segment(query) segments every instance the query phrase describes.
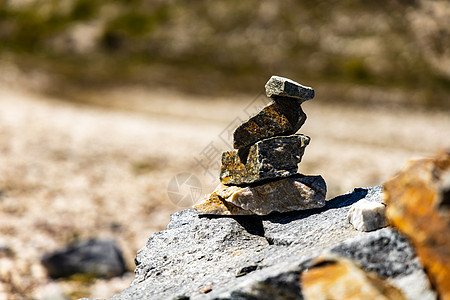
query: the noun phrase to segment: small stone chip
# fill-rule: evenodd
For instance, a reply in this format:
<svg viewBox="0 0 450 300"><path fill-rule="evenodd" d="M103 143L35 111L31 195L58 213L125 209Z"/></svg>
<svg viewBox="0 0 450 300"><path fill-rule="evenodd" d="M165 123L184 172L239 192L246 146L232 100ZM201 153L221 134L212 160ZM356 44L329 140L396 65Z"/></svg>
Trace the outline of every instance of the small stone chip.
<svg viewBox="0 0 450 300"><path fill-rule="evenodd" d="M375 202L362 199L352 205L348 213L347 218L350 224L352 224L355 229L361 231L371 231L379 229L389 225L385 216L385 205Z"/></svg>
<svg viewBox="0 0 450 300"><path fill-rule="evenodd" d="M267 96L272 98L281 97L286 97L301 100L301 102L314 98L314 90L310 87L304 86L294 81L287 78L276 76L272 76L266 84L265 86L266 94Z"/></svg>
<svg viewBox="0 0 450 300"><path fill-rule="evenodd" d="M224 184L231 184L236 185L249 184L268 179L272 179L291 176L297 173L298 165L301 161L305 148L309 144L310 138L304 135L292 135L290 136L284 136L268 138L258 142L250 147L247 155L241 155L242 150L236 151L236 150L224 152L222 156L222 163L220 177L220 181Z"/></svg>

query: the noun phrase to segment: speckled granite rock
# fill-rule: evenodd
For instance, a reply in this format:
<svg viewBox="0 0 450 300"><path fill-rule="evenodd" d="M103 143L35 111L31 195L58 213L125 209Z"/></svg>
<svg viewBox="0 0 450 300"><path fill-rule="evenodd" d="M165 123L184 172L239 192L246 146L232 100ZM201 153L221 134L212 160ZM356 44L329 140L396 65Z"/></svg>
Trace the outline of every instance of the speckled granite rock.
<svg viewBox="0 0 450 300"><path fill-rule="evenodd" d="M285 212L310 209L323 207L325 205L326 187L325 182L321 176L306 176L298 174L291 177L256 185L244 187L219 185L214 192L206 196L204 200L193 207L203 214L234 215L246 215L250 214L265 215L274 212ZM235 209L240 208L241 210Z"/></svg>
<svg viewBox="0 0 450 300"><path fill-rule="evenodd" d="M280 98L273 101L266 106L259 112L236 128L233 134L233 145L235 149L241 149L252 145L261 140L275 136L295 134L305 122L307 118L301 107L301 105L298 101L287 98Z"/></svg>
<svg viewBox="0 0 450 300"><path fill-rule="evenodd" d="M290 176L296 174L304 152L305 147L309 144L310 138L304 135L291 135L287 136L274 137L262 140L251 146L248 153L242 153L242 150L236 151L237 150L224 152L222 156L222 163L220 176L220 180L223 184L234 185L250 184L264 180Z"/></svg>
<svg viewBox="0 0 450 300"><path fill-rule="evenodd" d="M266 94L269 97L275 98L280 97L286 97L299 100L303 102L304 101L314 98L314 90L310 87L304 86L290 79L278 76L272 76L266 84L265 86Z"/></svg>
<svg viewBox="0 0 450 300"><path fill-rule="evenodd" d="M365 271L371 271L402 291L408 299L434 299L427 280L412 248L403 236L393 229L387 228L369 233L355 231L346 220L350 205L361 199L380 202L382 191L381 187L363 189L356 189L351 193L329 200L323 208L305 211L259 216L204 216L193 210L186 210L173 214L166 230L153 234L147 243L136 255L136 278L130 287L112 299L287 299L301 299L303 294L299 276L312 265L312 259L323 253L333 253L352 260ZM412 286L423 287L411 295L406 290Z"/></svg>

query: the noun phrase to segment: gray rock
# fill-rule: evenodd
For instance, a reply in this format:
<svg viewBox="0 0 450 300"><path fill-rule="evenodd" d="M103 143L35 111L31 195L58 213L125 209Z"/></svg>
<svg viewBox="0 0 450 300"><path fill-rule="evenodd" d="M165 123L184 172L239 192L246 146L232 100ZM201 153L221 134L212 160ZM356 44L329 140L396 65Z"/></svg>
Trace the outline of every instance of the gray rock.
<svg viewBox="0 0 450 300"><path fill-rule="evenodd" d="M368 235L363 239L355 239L343 242L329 250L334 253L351 259L365 270L377 273L381 278L389 278L408 275L417 270L421 269L421 265L416 257L413 249L407 239L396 230L391 228L376 231Z"/></svg>
<svg viewBox="0 0 450 300"><path fill-rule="evenodd" d="M166 230L153 234L147 243L136 255L136 276L131 286L112 299L178 299L251 299L302 299L299 275L311 265L311 259L322 253L332 253L352 259L364 270L374 272L400 289L411 299L421 299L407 293L412 276L421 281L413 284L425 286L421 295L430 295L429 283L410 245L401 234L390 228L368 233L353 230L346 218L350 205L361 199L372 201L381 202L382 190L380 186L366 189L356 189L352 192L328 201L325 207L313 210L263 216L242 216L224 217L202 216L194 210L186 210L173 214Z"/></svg>
<svg viewBox="0 0 450 300"><path fill-rule="evenodd" d="M114 241L108 240L93 240L79 242L58 251L44 255L41 262L46 269L50 277L54 278L67 277L76 274L85 274L92 276L106 278L122 275L126 270L126 266L121 251Z"/></svg>
<svg viewBox="0 0 450 300"><path fill-rule="evenodd" d="M239 185L255 183L264 180L291 176L297 173L298 166L304 153L305 147L309 144L310 138L304 135L291 135L287 136L274 137L262 140L251 146L247 153L243 153L243 150L235 151L237 150L224 152L222 156L222 163L220 176L220 180L223 184L232 185Z"/></svg>
<svg viewBox="0 0 450 300"><path fill-rule="evenodd" d="M263 108L263 109L236 128L233 134L233 145L235 149L240 149L248 147L261 140L276 136L295 134L305 122L307 118L301 107L300 102L287 98L278 98Z"/></svg>
<svg viewBox="0 0 450 300"><path fill-rule="evenodd" d="M364 269L364 270L375 273L382 278L386 279L392 285L402 291L405 296L409 299L419 300L424 299L437 299L436 293L432 290L431 285L413 248L409 242L403 235L393 228L387 228L373 232L364 239L355 239L347 241L331 249L331 252L351 259Z"/></svg>
<svg viewBox="0 0 450 300"><path fill-rule="evenodd" d="M388 222L385 213L386 208L384 204L380 203L373 202L365 200L361 200L351 206L347 218L349 222L356 230L363 231L371 231L379 229L384 227L388 225Z"/></svg>
<svg viewBox="0 0 450 300"><path fill-rule="evenodd" d="M314 98L314 90L310 87L304 86L290 79L278 76L272 76L268 81L265 86L266 94L269 97L275 98L280 97L286 97L304 101Z"/></svg>

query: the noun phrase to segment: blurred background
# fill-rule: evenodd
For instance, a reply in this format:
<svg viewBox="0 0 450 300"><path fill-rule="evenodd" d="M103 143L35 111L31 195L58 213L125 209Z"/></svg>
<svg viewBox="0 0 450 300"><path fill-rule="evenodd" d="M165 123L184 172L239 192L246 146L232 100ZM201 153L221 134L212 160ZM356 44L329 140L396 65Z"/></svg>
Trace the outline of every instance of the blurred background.
<svg viewBox="0 0 450 300"><path fill-rule="evenodd" d="M171 213L200 199L192 195L182 201L169 195L175 188L169 184L180 173L192 174L201 184L201 194L210 193L218 183L221 152L231 148L231 133L238 124L270 101L264 94L264 85L271 75L287 77L316 89L316 98L302 105L308 119L300 132L312 137L299 169L304 174L321 174L328 184L328 199L357 187L381 184L396 173L409 158L428 156L450 144L450 2L417 0L345 1L256 1L58 0L0 0L0 299L69 299L83 297L107 298L127 287L133 278L134 256L153 232L164 229ZM129 271L122 276L105 279L77 275L51 280L40 262L41 256L73 242L89 238L113 238L121 248ZM191 191L180 186L180 194Z"/></svg>

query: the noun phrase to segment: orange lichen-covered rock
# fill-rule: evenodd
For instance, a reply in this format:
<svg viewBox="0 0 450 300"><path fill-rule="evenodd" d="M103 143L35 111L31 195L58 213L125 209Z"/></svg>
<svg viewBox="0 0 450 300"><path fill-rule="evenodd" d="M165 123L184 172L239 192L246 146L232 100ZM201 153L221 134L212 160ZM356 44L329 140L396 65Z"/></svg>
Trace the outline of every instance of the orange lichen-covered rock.
<svg viewBox="0 0 450 300"><path fill-rule="evenodd" d="M404 170L384 184L384 201L387 206L387 216L391 224L395 226L411 240L441 299L450 299L450 149L434 158L411 161Z"/></svg>
<svg viewBox="0 0 450 300"><path fill-rule="evenodd" d="M366 272L347 259L332 256L328 257L324 256L314 260L311 267L300 275L301 286L304 299L325 300L350 300L369 299L386 300L390 299L395 300L401 300L406 299L402 292L380 278L376 274Z"/></svg>

